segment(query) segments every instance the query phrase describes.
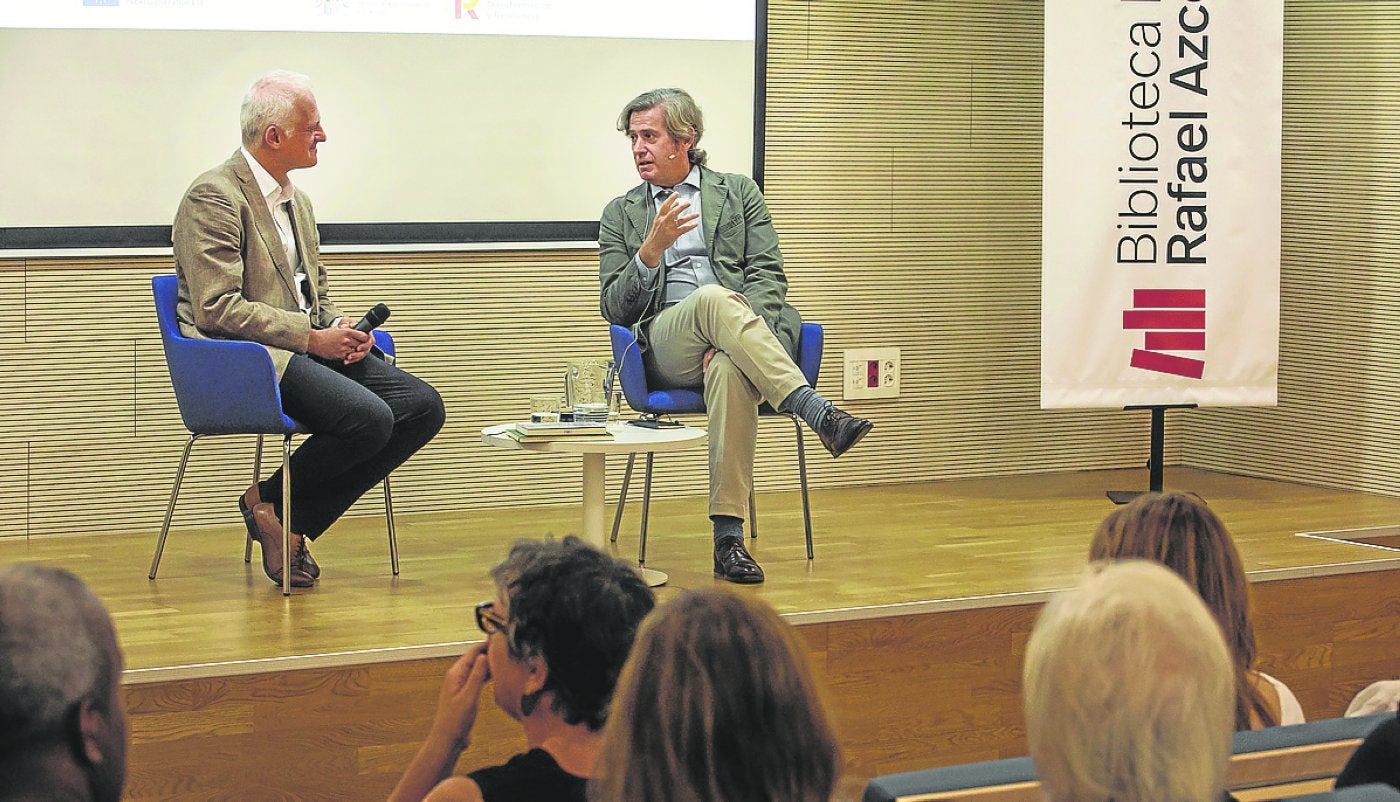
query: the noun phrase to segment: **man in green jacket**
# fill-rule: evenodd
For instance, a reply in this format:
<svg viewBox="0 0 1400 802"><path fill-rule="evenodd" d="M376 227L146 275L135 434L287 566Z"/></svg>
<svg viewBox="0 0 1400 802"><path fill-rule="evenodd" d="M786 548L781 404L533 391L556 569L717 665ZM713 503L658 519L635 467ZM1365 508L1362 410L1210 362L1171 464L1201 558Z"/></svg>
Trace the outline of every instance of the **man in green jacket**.
<svg viewBox="0 0 1400 802"><path fill-rule="evenodd" d="M635 166L644 183L608 203L600 221L601 312L609 322L634 329L650 383L660 388L703 388L709 423L710 516L714 525L714 572L717 577L744 584L762 582L765 574L743 546L743 522L751 489L758 406L762 401L803 418L834 457L846 452L874 426L837 408L810 388L794 361L801 324L798 312L785 302L786 284L777 236L761 192L750 178L706 169L706 153L696 147L704 131L701 112L689 94L679 89L657 89L634 98L619 115L618 128L629 136Z"/></svg>

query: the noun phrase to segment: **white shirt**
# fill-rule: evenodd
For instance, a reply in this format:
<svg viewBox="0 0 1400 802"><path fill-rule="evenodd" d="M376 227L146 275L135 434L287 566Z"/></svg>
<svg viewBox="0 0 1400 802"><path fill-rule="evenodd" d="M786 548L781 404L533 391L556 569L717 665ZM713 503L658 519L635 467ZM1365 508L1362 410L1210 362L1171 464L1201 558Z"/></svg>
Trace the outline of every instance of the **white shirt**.
<svg viewBox="0 0 1400 802"><path fill-rule="evenodd" d="M1279 726L1305 723L1305 717L1297 698L1285 684L1264 672L1258 671L1259 676L1268 682L1279 695L1280 703L1280 715Z"/></svg>
<svg viewBox="0 0 1400 802"><path fill-rule="evenodd" d="M309 281L304 265L300 262L295 233L290 216L290 204L294 197L294 188L289 181L284 185L280 184L244 147L239 149L247 162L264 197L277 229L289 264L293 266L298 294L298 302L302 311L309 314L311 309Z"/></svg>

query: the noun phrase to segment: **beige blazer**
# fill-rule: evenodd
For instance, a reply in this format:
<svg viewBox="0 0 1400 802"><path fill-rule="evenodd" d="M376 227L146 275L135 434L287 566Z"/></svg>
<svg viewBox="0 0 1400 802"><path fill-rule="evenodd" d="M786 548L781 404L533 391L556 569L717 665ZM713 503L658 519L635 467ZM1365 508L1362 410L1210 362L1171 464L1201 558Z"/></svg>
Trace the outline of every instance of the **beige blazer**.
<svg viewBox="0 0 1400 802"><path fill-rule="evenodd" d="M329 298L326 276L319 259L319 238L309 197L297 189L292 204L292 219L299 255L314 292L310 320L298 307L294 266L288 263L274 220L249 166L239 150L222 165L197 177L180 203L172 233L178 283L177 317L184 336L250 340L266 346L280 378L293 353L306 353L311 329L331 326L343 314Z"/></svg>

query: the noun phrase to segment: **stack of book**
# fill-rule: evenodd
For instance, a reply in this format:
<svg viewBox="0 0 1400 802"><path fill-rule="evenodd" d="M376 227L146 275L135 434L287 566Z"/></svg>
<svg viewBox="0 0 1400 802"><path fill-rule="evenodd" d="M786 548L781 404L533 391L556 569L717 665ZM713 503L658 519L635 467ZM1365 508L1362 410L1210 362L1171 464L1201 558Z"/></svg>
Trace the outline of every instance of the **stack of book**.
<svg viewBox="0 0 1400 802"><path fill-rule="evenodd" d="M607 429L605 424L562 422L553 422L547 423L526 421L513 424L502 433L522 443L534 443L567 439L571 441L580 440L612 440L613 436Z"/></svg>

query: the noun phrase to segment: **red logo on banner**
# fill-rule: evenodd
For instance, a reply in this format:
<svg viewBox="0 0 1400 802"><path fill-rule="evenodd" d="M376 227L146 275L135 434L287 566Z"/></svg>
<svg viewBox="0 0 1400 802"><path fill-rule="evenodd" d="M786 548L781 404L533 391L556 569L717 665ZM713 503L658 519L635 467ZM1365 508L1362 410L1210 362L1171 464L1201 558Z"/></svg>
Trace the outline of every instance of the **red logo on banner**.
<svg viewBox="0 0 1400 802"><path fill-rule="evenodd" d="M1133 292L1133 309L1123 311L1123 326L1124 330L1144 330L1144 349L1133 349L1130 367L1194 379L1202 378L1205 360L1169 354L1163 351L1205 351L1205 291L1177 289L1140 289Z"/></svg>

